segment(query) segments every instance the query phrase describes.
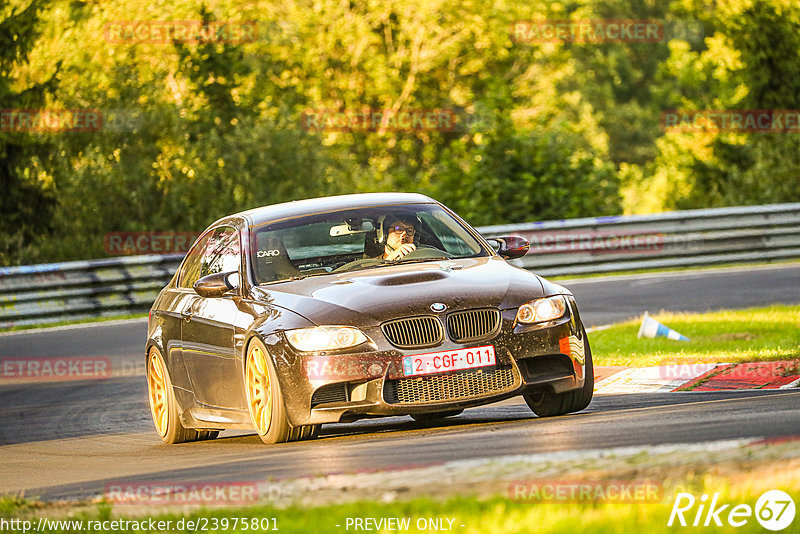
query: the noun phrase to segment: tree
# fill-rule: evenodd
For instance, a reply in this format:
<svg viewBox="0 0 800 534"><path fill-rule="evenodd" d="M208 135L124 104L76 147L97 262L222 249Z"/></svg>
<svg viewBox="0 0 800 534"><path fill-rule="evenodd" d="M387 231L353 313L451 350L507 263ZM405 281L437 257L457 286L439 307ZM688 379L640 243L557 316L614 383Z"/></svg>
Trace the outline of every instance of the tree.
<svg viewBox="0 0 800 534"><path fill-rule="evenodd" d="M39 0L33 0L24 10L9 6L4 0L0 0L0 86L0 112L3 116L0 138L0 213L0 263L15 263L22 249L30 246L51 230L51 216L55 203L51 180L47 168L53 146L52 142L39 132L31 131L30 127L19 123L18 111L39 108L45 103L47 94L52 92L57 80L55 71L48 79L20 90L15 75L15 68L26 61L39 35L38 25L41 6Z"/></svg>
<svg viewBox="0 0 800 534"><path fill-rule="evenodd" d="M704 18L712 34L706 41L709 49L694 53L686 47L674 46L670 58L662 66L666 76L679 80L679 107L688 110L797 110L800 106L800 5L782 0L750 0L738 2L729 2L711 14L701 7L694 11L695 17ZM658 140L659 154L650 169L651 178L645 180L643 190L660 190L662 197L660 209L678 209L800 201L800 136L797 131L746 132L723 129L701 132L670 132Z"/></svg>
<svg viewBox="0 0 800 534"><path fill-rule="evenodd" d="M437 171L440 181L436 196L474 224L484 225L529 222L539 220L618 214L620 209L619 184L612 164L599 159L578 135L568 130L542 128L527 130L514 129L509 120L499 115L494 122L495 126L490 132L476 133L467 143L455 143L443 157Z"/></svg>
<svg viewBox="0 0 800 534"><path fill-rule="evenodd" d="M716 137L712 143L713 157L706 161L698 161L693 168L695 178L691 194L676 206L691 207L706 205L734 205L800 201L800 132L795 131L758 132L749 134L723 133ZM733 81L748 89L737 108L748 110L800 110L800 7L796 3L755 0L740 12L732 15L723 31L739 59L739 67L733 70Z"/></svg>

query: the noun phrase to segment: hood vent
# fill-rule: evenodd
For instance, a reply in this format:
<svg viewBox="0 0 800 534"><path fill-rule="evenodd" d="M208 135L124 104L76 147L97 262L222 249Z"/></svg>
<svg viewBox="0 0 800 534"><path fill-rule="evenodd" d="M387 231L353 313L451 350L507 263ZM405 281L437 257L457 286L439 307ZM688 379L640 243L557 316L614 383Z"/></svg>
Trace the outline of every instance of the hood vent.
<svg viewBox="0 0 800 534"><path fill-rule="evenodd" d="M449 276L440 270L432 271L409 273L377 277L368 283L379 286L394 286L419 283L442 280Z"/></svg>

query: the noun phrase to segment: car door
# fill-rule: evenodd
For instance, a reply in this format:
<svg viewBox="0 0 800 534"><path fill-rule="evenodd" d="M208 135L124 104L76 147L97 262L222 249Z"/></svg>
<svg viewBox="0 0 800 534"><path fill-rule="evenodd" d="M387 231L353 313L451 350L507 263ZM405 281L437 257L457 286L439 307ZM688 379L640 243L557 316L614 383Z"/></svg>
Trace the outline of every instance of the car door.
<svg viewBox="0 0 800 534"><path fill-rule="evenodd" d="M237 316L239 299L238 290L234 290L223 296L216 298L202 297L194 292L188 297L184 308L181 335L182 352L196 399L201 404L214 407L232 409L245 409L245 403L242 393L242 372L240 362L235 358L234 343L234 324ZM199 277L221 272L236 272L241 274L241 248L239 231L233 227L223 226L214 229L201 259Z"/></svg>
<svg viewBox="0 0 800 534"><path fill-rule="evenodd" d="M171 380L174 387L189 391L193 389L192 384L189 378L181 343L181 338L185 313L194 301L197 295L192 287L199 277L203 255L211 237L211 233L206 233L198 238L188 252L177 274L177 280L175 286L166 288L164 295L165 298L158 313L162 326L166 361L170 370Z"/></svg>

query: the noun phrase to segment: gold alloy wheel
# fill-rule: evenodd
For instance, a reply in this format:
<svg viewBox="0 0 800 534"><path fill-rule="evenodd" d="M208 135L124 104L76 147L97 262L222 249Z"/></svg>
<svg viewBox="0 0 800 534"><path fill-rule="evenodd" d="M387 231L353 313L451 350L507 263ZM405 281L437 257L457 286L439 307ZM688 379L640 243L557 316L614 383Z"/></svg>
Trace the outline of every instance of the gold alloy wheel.
<svg viewBox="0 0 800 534"><path fill-rule="evenodd" d="M247 393L248 404L252 420L256 430L261 435L265 435L269 431L271 423L273 406L272 399L272 392L265 354L259 346L254 344L249 351L246 367Z"/></svg>
<svg viewBox="0 0 800 534"><path fill-rule="evenodd" d="M169 416L168 409L167 385L165 377L165 371L163 363L156 350L152 350L148 362L148 381L149 397L152 417L158 433L163 437L166 435L168 428L168 420Z"/></svg>

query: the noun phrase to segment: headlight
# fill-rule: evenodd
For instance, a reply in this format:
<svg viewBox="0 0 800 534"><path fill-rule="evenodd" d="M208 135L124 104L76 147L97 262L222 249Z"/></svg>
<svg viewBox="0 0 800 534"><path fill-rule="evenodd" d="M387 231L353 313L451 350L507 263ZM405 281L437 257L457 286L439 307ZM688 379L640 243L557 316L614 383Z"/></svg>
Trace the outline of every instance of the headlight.
<svg viewBox="0 0 800 534"><path fill-rule="evenodd" d="M306 352L341 349L356 346L368 340L367 336L356 328L337 326L322 326L290 330L285 332L288 342L297 350Z"/></svg>
<svg viewBox="0 0 800 534"><path fill-rule="evenodd" d="M566 313L567 307L566 301L564 297L559 295L535 300L520 306L516 318L518 322L528 324L549 321L557 319L561 317Z"/></svg>

